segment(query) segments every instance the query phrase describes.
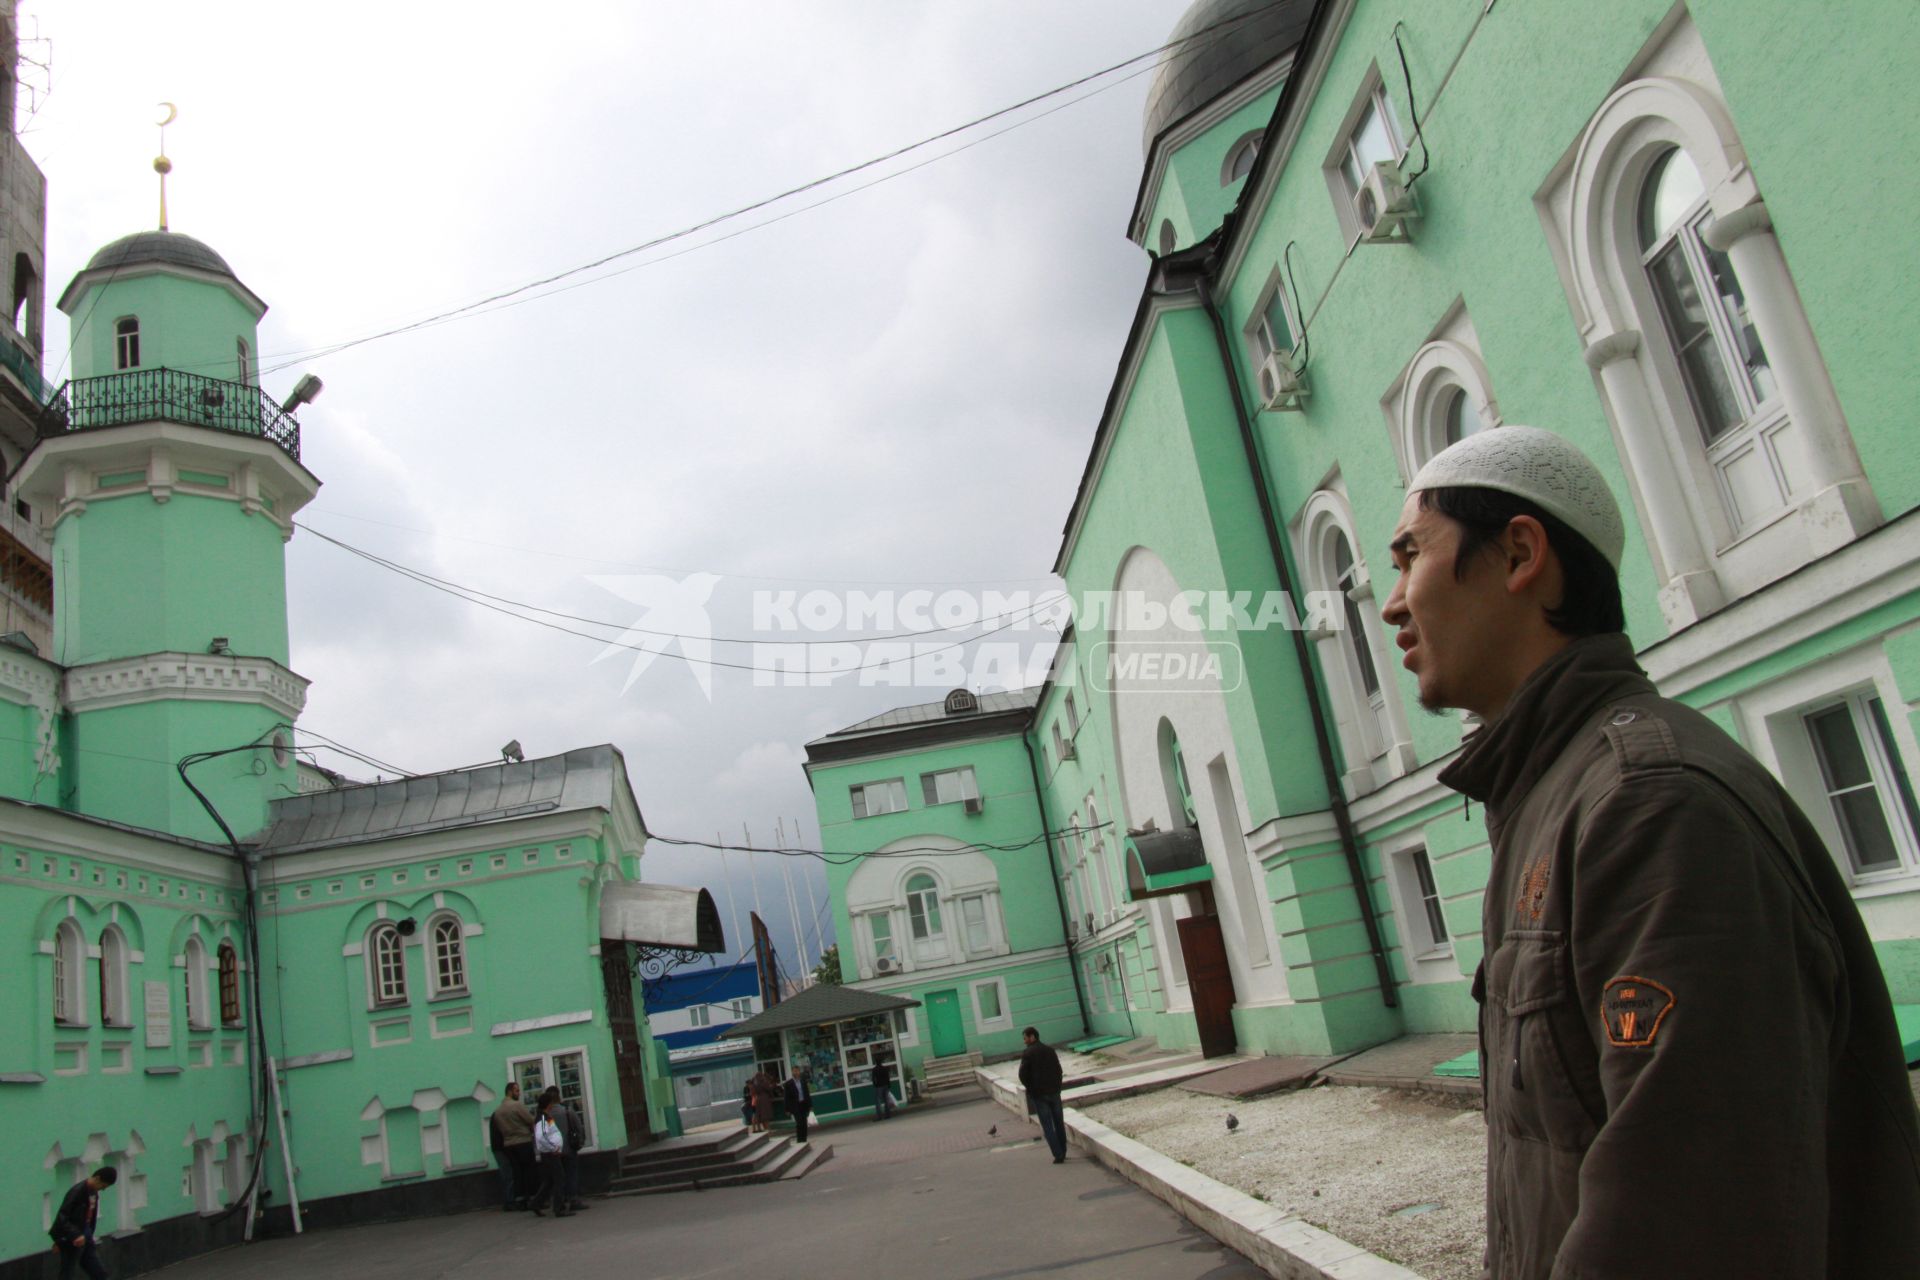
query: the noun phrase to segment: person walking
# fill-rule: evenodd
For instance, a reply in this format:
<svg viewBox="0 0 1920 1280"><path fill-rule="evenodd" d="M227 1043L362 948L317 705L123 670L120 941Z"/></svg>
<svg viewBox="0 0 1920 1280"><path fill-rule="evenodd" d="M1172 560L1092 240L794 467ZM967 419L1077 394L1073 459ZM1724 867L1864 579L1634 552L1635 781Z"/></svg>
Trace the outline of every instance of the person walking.
<svg viewBox="0 0 1920 1280"><path fill-rule="evenodd" d="M743 1084L743 1091L741 1099L741 1105L742 1125L752 1130L755 1116L755 1105L753 1089L750 1080Z"/></svg>
<svg viewBox="0 0 1920 1280"><path fill-rule="evenodd" d="M891 1092L893 1081L893 1065L890 1059L877 1060L872 1069L871 1081L874 1092L875 1109L874 1122L890 1117L894 1110L894 1100Z"/></svg>
<svg viewBox="0 0 1920 1280"><path fill-rule="evenodd" d="M555 1115L560 1106L557 1095L543 1098L540 1115L534 1126L533 1145L537 1156L540 1179L539 1189L531 1201L532 1211L538 1216L545 1216L548 1204L553 1207L553 1216L557 1218L570 1216L572 1211L563 1192L565 1135Z"/></svg>
<svg viewBox="0 0 1920 1280"><path fill-rule="evenodd" d="M747 1084L754 1110L754 1118L751 1131L757 1133L767 1133L773 1117L774 1101L780 1091L774 1080L763 1068L758 1068Z"/></svg>
<svg viewBox="0 0 1920 1280"><path fill-rule="evenodd" d="M794 1121L797 1145L808 1145L808 1128L812 1107L810 1088L801 1066L796 1064L792 1068L790 1077L783 1085L784 1100L787 1112Z"/></svg>
<svg viewBox="0 0 1920 1280"><path fill-rule="evenodd" d="M92 1280L105 1280L107 1273L97 1254L95 1242L99 1192L117 1183L117 1169L104 1165L88 1177L73 1185L66 1193L49 1229L60 1263L60 1280L71 1280L77 1266Z"/></svg>
<svg viewBox="0 0 1920 1280"><path fill-rule="evenodd" d="M1055 1164L1064 1164L1067 1146L1062 1099L1063 1073L1056 1051L1042 1042L1036 1028L1029 1026L1023 1030L1024 1048L1018 1070L1018 1077L1025 1091L1029 1110L1038 1120Z"/></svg>
<svg viewBox="0 0 1920 1280"><path fill-rule="evenodd" d="M590 1208L579 1194L580 1153L586 1144L587 1138L584 1116L579 1108L568 1106L562 1098L557 1086L550 1086L542 1096L543 1103L550 1099L555 1105L553 1114L565 1140L563 1159L561 1193L569 1211L578 1211Z"/></svg>
<svg viewBox="0 0 1920 1280"><path fill-rule="evenodd" d="M1383 608L1426 709L1465 709L1484 721L1438 778L1484 808L1492 858L1482 906L1483 960L1475 972L1488 1142L1486 1275L1495 1280L1582 1276L1764 1276L1785 1280L1913 1275L1920 1266L1920 1135L1883 972L1838 863L1778 780L1712 719L1656 693L1625 630L1618 575L1624 548L1624 521L1599 469L1558 435L1510 425L1474 434L1439 453L1413 478L1390 547L1399 578Z"/></svg>
<svg viewBox="0 0 1920 1280"><path fill-rule="evenodd" d="M509 1082L504 1089L505 1097L491 1118L491 1125L499 1135L499 1140L511 1172L503 1178L505 1201L502 1209L525 1208L534 1190L535 1168L533 1140L534 1115L521 1100L520 1088L517 1082Z"/></svg>

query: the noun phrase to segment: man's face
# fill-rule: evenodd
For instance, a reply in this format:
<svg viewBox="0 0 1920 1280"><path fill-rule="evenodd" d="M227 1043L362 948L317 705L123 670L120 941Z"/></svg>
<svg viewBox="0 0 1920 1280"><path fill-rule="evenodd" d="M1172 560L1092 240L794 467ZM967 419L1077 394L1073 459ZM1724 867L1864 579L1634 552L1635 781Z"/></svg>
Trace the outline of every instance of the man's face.
<svg viewBox="0 0 1920 1280"><path fill-rule="evenodd" d="M509 1084L506 1088L506 1095L509 1100L518 1100L520 1095L520 1091L517 1084Z"/></svg>
<svg viewBox="0 0 1920 1280"><path fill-rule="evenodd" d="M1484 714L1499 681L1500 653L1514 605L1492 551L1472 556L1463 575L1457 577L1453 568L1462 528L1447 516L1421 508L1418 493L1408 495L1390 545L1398 579L1382 610L1383 621L1397 629L1396 641L1404 654L1402 665L1416 676L1420 703L1429 712L1458 707Z"/></svg>
<svg viewBox="0 0 1920 1280"><path fill-rule="evenodd" d="M1038 1043L1038 1035L1031 1033L1026 1033L1023 1038L1026 1044L1030 1046Z"/></svg>

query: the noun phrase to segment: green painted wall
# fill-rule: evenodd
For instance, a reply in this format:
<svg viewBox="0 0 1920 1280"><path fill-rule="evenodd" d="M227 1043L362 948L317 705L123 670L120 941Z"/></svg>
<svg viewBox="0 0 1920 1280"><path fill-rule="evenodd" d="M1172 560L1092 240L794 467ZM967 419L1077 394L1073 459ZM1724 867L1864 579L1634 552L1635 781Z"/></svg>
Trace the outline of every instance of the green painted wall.
<svg viewBox="0 0 1920 1280"><path fill-rule="evenodd" d="M236 340L245 340L257 366L258 351L257 322L251 310L227 287L207 281L158 272L113 278L89 288L74 301L72 332L73 378L80 379L116 372L116 326L122 318L135 317L140 325L140 369L169 368L229 381L240 381Z"/></svg>

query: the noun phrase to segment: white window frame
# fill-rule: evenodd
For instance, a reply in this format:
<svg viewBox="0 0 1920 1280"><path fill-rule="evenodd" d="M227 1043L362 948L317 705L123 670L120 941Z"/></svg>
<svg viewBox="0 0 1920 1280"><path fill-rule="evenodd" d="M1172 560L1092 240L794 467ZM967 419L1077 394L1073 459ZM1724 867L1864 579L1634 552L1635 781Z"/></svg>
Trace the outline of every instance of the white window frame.
<svg viewBox="0 0 1920 1280"><path fill-rule="evenodd" d="M1318 490L1305 505L1297 522L1300 558L1311 590L1342 593L1346 603L1339 628L1318 627L1309 632L1334 699L1337 727L1347 766L1345 779L1351 799L1418 767L1398 680L1399 666L1391 659L1371 577L1345 496L1331 486ZM1351 627L1356 620L1376 678L1374 692L1367 692ZM1335 536L1344 540L1353 561L1344 589L1334 578Z"/></svg>
<svg viewBox="0 0 1920 1280"><path fill-rule="evenodd" d="M1735 713L1747 745L1777 777L1818 832L1842 874L1860 898L1920 891L1920 834L1913 832L1896 805L1888 805L1889 791L1881 789L1881 801L1902 858L1898 867L1862 873L1854 871L1826 790L1825 781L1805 720L1807 715L1851 698L1880 697L1894 744L1907 771L1909 787L1920 788L1914 774L1920 751L1904 699L1883 648L1878 643L1811 666L1739 698ZM1878 787L1892 782L1886 775L1889 764L1870 740L1866 745Z"/></svg>
<svg viewBox="0 0 1920 1280"><path fill-rule="evenodd" d="M367 965L368 1007L376 1010L402 1007L410 1002L406 966L406 940L392 920L380 919L368 930L364 947ZM397 965L392 981L388 981L389 975L383 972L382 949L388 937L392 940L393 952Z"/></svg>
<svg viewBox="0 0 1920 1280"><path fill-rule="evenodd" d="M141 327L137 315L128 315L116 318L114 322L114 355L116 372L141 368Z"/></svg>
<svg viewBox="0 0 1920 1280"><path fill-rule="evenodd" d="M1224 188L1244 178L1256 163L1265 132L1264 128L1257 128L1240 135L1228 149L1223 159L1220 171L1220 186ZM1245 161L1245 169L1238 168L1243 157Z"/></svg>
<svg viewBox="0 0 1920 1280"><path fill-rule="evenodd" d="M86 989L85 974L88 946L77 922L69 917L60 921L55 930L52 971L53 993L53 1021L59 1027L84 1027L89 1025L86 1019Z"/></svg>
<svg viewBox="0 0 1920 1280"><path fill-rule="evenodd" d="M907 811L908 805L903 776L853 785L849 788L854 820L858 820ZM897 806L879 809L873 808L868 792L876 792L889 800L898 799Z"/></svg>
<svg viewBox="0 0 1920 1280"><path fill-rule="evenodd" d="M940 879L929 870L916 868L901 882L906 903L909 940L911 945L929 945L946 938L947 914ZM922 898L920 918L927 926L927 932L923 935L915 931L914 918L914 898ZM930 887L922 889L907 888L914 880L923 876L930 882Z"/></svg>
<svg viewBox="0 0 1920 1280"><path fill-rule="evenodd" d="M703 1028L711 1025L711 1007L707 1005L696 1004L687 1007L689 1027L698 1028Z"/></svg>
<svg viewBox="0 0 1920 1280"><path fill-rule="evenodd" d="M1265 404L1266 394L1258 376L1268 359L1276 355L1289 360L1302 340L1303 326L1285 282L1281 264L1274 264L1242 329L1242 338L1257 398ZM1270 311L1276 301L1280 304L1283 322L1288 330L1285 344L1271 329Z"/></svg>
<svg viewBox="0 0 1920 1280"><path fill-rule="evenodd" d="M1377 64L1369 65L1361 85L1335 134L1335 140L1325 158L1322 167L1345 243L1351 248L1365 233L1354 210L1354 202L1358 189L1346 171L1348 160L1356 157L1355 143L1362 123L1369 110L1379 110L1393 154L1388 158L1397 163L1404 160L1407 148L1392 100ZM1371 165L1360 168L1360 177L1363 182Z"/></svg>
<svg viewBox="0 0 1920 1280"><path fill-rule="evenodd" d="M1070 740L1076 738L1082 723L1080 712L1073 691L1069 690L1064 694L1063 705L1063 714L1067 727L1067 735Z"/></svg>
<svg viewBox="0 0 1920 1280"><path fill-rule="evenodd" d="M935 807L948 804L961 803L968 799L979 799L980 795L977 778L973 766L968 765L926 772L919 775L923 801L926 807ZM955 778L959 793L949 799L938 799L939 783L945 778Z"/></svg>
<svg viewBox="0 0 1920 1280"><path fill-rule="evenodd" d="M238 370L238 381L244 385L253 385L251 352L250 347L244 337L236 337L236 355Z"/></svg>
<svg viewBox="0 0 1920 1280"><path fill-rule="evenodd" d="M1455 980L1461 975L1453 961L1455 944L1445 918L1446 898L1437 887L1438 873L1424 837L1383 850L1398 927L1398 933L1408 977L1416 983ZM1429 900L1419 874L1419 865L1425 863L1429 880L1435 886L1431 902L1440 915L1441 936L1436 937L1428 912Z"/></svg>
<svg viewBox="0 0 1920 1280"><path fill-rule="evenodd" d="M128 1028L132 1026L132 1006L130 986L130 947L124 931L114 924L110 924L102 930L98 946L99 954L98 973L101 1026L111 1028Z"/></svg>
<svg viewBox="0 0 1920 1280"><path fill-rule="evenodd" d="M1682 8L1661 30L1596 112L1535 199L1620 454L1661 588L1659 601L1670 632L1678 630L1876 528L1882 520L1828 372L1699 33ZM1771 441L1768 447L1797 457L1786 507L1755 525L1742 525L1723 496L1720 466L1732 460L1710 457L1644 267L1637 218L1645 177L1658 156L1677 145L1699 170L1711 215L1702 236L1731 260L1785 407L1785 422L1794 439Z"/></svg>
<svg viewBox="0 0 1920 1280"><path fill-rule="evenodd" d="M958 897L953 901L960 917L960 940L962 948L968 958L990 956L997 951L992 909L988 894L976 893ZM976 922L982 937L976 946L973 932ZM979 918L977 922L969 918L969 909L977 909Z"/></svg>
<svg viewBox="0 0 1920 1280"><path fill-rule="evenodd" d="M1425 344L1418 349L1380 401L1404 486L1422 466L1448 444L1446 410L1453 394L1465 393L1467 409L1476 415L1475 430L1487 430L1502 425L1501 412L1492 390L1491 378L1480 355L1477 333L1460 299L1456 298Z"/></svg>
<svg viewBox="0 0 1920 1280"><path fill-rule="evenodd" d="M970 983L970 989L976 1030L984 1032L1010 1030L1013 1024L1011 1006L1004 978L996 977ZM998 1002L999 1014L991 1018L985 1015L980 994L987 989L993 989Z"/></svg>
<svg viewBox="0 0 1920 1280"><path fill-rule="evenodd" d="M182 966L186 1022L189 1029L195 1031L211 1030L215 1024L213 1001L209 980L210 956L204 943L198 935L188 936L183 946Z"/></svg>
<svg viewBox="0 0 1920 1280"><path fill-rule="evenodd" d="M859 930L860 940L866 953L863 958L869 976L880 976L879 962L883 957L875 927L877 923L883 923L887 932L885 956L891 957L894 962L891 972L896 973L904 971L906 964L906 954L901 947L893 911L890 907L879 910L860 913L865 926Z"/></svg>
<svg viewBox="0 0 1920 1280"><path fill-rule="evenodd" d="M581 1099L588 1139L582 1151L597 1150L597 1119L594 1094L591 1055L586 1045L576 1045L540 1052L513 1055L506 1060L506 1079L518 1082L521 1078L517 1069L521 1063L538 1062L541 1067L542 1089L557 1082L556 1058L578 1055L581 1065ZM523 1099L531 1109L537 1094L528 1098L523 1086Z"/></svg>
<svg viewBox="0 0 1920 1280"><path fill-rule="evenodd" d="M471 975L466 943L468 932L462 919L450 909L434 913L427 921L425 932L429 995L431 999L462 997L470 994ZM448 925L453 927L452 966L459 981L455 983L447 982L442 963L441 930Z"/></svg>

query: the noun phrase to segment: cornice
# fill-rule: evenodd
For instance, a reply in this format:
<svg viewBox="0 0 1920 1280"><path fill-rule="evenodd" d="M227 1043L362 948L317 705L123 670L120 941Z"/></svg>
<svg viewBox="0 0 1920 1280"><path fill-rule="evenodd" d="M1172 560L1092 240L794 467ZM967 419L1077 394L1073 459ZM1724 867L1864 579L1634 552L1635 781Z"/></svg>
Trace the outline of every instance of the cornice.
<svg viewBox="0 0 1920 1280"><path fill-rule="evenodd" d="M240 703L263 706L290 722L297 717L304 706L309 681L269 658L164 652L71 667L64 673L62 699L69 711L77 713L169 700Z"/></svg>

